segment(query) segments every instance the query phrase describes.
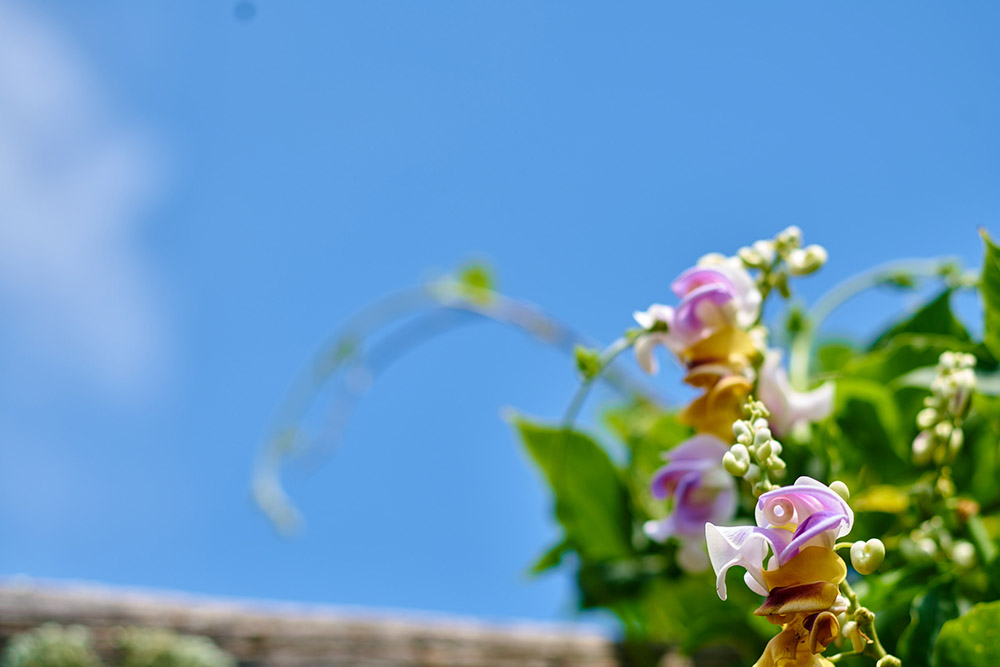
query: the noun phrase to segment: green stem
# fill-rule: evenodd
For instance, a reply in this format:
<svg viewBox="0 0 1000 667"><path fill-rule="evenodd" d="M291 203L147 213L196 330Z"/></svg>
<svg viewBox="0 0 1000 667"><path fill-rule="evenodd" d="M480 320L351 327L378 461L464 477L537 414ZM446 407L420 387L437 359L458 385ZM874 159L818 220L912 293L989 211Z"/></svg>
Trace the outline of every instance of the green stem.
<svg viewBox="0 0 1000 667"><path fill-rule="evenodd" d="M916 277L938 277L943 275L948 266L954 266L958 261L954 259L912 259L890 262L853 276L837 285L822 296L810 310L804 328L795 338L791 346L789 364L790 381L793 386L800 389L806 388L809 374L809 366L815 334L819 332L827 318L838 308L851 299L868 290L883 285L892 278L901 274Z"/></svg>
<svg viewBox="0 0 1000 667"><path fill-rule="evenodd" d="M571 430L586 399L594 383L604 372L614 360L619 355L632 347L638 338L632 337L621 337L605 348L599 356L597 369L592 375L583 380L574 393L561 421L563 429Z"/></svg>
<svg viewBox="0 0 1000 667"><path fill-rule="evenodd" d="M875 626L875 614L866 608L860 605L857 594L846 580L840 584L840 591L848 600L849 606L847 612L848 618L852 618L857 624L859 629L870 641L865 647L862 653L878 660L889 655L878 638Z"/></svg>

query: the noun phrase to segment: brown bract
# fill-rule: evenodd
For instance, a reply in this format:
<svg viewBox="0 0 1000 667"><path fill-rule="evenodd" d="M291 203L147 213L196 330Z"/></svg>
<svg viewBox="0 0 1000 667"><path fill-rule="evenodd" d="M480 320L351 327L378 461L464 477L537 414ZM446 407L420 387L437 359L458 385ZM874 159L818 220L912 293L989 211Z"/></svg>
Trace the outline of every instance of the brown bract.
<svg viewBox="0 0 1000 667"><path fill-rule="evenodd" d="M771 622L782 627L781 632L769 642L761 658L754 667L802 667L833 664L820 655L839 634L840 626L832 609L838 601L838 586L846 576L846 564L834 551L823 547L813 546L804 549L784 565L774 570L764 572L765 582L769 590L768 596L755 614L764 616Z"/></svg>

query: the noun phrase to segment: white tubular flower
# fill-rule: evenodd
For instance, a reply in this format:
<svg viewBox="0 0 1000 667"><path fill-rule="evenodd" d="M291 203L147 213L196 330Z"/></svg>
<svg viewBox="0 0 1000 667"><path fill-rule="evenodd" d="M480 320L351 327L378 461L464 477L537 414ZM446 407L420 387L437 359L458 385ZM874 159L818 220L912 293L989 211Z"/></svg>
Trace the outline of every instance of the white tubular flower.
<svg viewBox="0 0 1000 667"><path fill-rule="evenodd" d="M810 391L800 392L792 388L785 370L781 365L782 352L772 349L766 352L758 383L758 395L770 412L769 418L773 431L780 436L791 432L800 425L820 421L829 415L833 409L834 385L829 381Z"/></svg>

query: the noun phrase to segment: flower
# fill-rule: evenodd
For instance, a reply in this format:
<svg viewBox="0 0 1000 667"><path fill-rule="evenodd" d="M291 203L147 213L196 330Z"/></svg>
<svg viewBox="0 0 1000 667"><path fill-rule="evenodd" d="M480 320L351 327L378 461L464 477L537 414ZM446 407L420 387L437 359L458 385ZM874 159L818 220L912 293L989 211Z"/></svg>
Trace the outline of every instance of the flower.
<svg viewBox="0 0 1000 667"><path fill-rule="evenodd" d="M848 533L853 525L854 513L842 497L825 485L809 477L800 477L794 485L773 490L760 496L755 511L757 526L720 527L706 523L706 537L710 559L717 576L717 592L722 599L726 598L725 574L733 565L746 568L744 580L753 591L767 597L755 613L782 627L781 632L771 640L756 667L798 667L829 664L819 655L840 631L836 615L847 609L847 601L839 593L839 585L846 577L846 565L833 549L836 539Z"/></svg>
<svg viewBox="0 0 1000 667"><path fill-rule="evenodd" d="M771 348L765 354L758 385L758 395L770 412L769 421L774 432L780 436L791 432L802 425L821 420L828 416L833 409L834 387L832 382L827 382L808 392L798 392L792 388L785 370L781 365L782 352Z"/></svg>
<svg viewBox="0 0 1000 667"><path fill-rule="evenodd" d="M698 265L683 272L670 286L680 301L676 309L656 303L646 311L633 314L636 321L647 333L636 342L637 360L642 368L652 374L658 370L653 351L658 344L666 345L688 367L709 360L728 360L734 356L747 358L756 352L754 341L747 332L756 322L760 311L762 296L750 274L744 269L740 259L709 255L702 259Z"/></svg>
<svg viewBox="0 0 1000 667"><path fill-rule="evenodd" d="M646 522L644 530L651 539L662 542L671 537L677 538L682 545L678 553L678 564L685 570L694 572L706 570L709 564L704 547L705 526L708 522L729 520L735 512L737 499L734 479L722 469L721 461L728 448L725 442L711 435L699 434L663 455L668 463L656 472L651 483L653 497L662 500L673 499L673 512L664 519Z"/></svg>
<svg viewBox="0 0 1000 667"><path fill-rule="evenodd" d="M639 365L650 374L658 371L654 350L662 344L672 351L688 370L685 382L705 391L679 415L682 422L693 427L697 433L711 434L725 440L730 437L733 422L741 416L743 403L752 389L754 376L751 360L758 357L760 346L758 333L750 333L759 316L762 298L754 280L744 268L741 259L710 255L702 259L698 265L683 272L672 284L672 290L681 299L677 309L656 303L646 311L635 313L634 317L645 331L635 342L635 352Z"/></svg>
<svg viewBox="0 0 1000 667"><path fill-rule="evenodd" d="M731 440L733 424L743 413L743 406L752 389L753 385L749 368L734 367L721 363L705 363L691 369L683 380L692 386L706 389L704 393L692 401L678 416L681 422L694 428L695 432L710 434L722 440Z"/></svg>

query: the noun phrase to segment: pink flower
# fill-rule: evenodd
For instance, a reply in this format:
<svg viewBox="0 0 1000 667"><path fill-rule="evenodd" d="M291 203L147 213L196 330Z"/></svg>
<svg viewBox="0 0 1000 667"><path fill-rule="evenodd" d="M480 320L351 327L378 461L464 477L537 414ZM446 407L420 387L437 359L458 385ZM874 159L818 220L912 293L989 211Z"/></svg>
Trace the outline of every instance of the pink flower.
<svg viewBox="0 0 1000 667"><path fill-rule="evenodd" d="M673 499L673 512L663 520L646 522L645 533L653 540L662 542L672 537L680 540L681 548L678 554L678 564L687 571L701 571L707 568L709 563L705 553L704 540L706 522L730 520L735 512L737 499L734 478L722 469L721 460L729 446L711 434L696 435L663 456L669 463L655 473L651 485L653 497L663 500Z"/></svg>
<svg viewBox="0 0 1000 667"><path fill-rule="evenodd" d="M785 370L781 365L782 352L772 349L766 352L757 387L758 395L770 412L769 421L774 432L780 436L790 433L797 427L826 418L832 412L834 396L834 384L827 382L810 391L800 392L792 388Z"/></svg>
<svg viewBox="0 0 1000 667"><path fill-rule="evenodd" d="M633 315L638 324L648 331L661 324L666 331L662 333L650 333L640 338L636 345L637 360L642 368L652 374L658 370L653 350L657 344L663 344L683 360L691 348L718 332L729 327L746 330L753 326L759 315L762 298L754 280L743 267L741 260L712 255L700 260L699 265L685 271L673 282L671 288L680 301L676 309L656 303L644 312L637 312Z"/></svg>
<svg viewBox="0 0 1000 667"><path fill-rule="evenodd" d="M761 595L769 594L764 571L772 571L784 565L807 547L818 546L831 551L837 538L847 534L853 526L854 514L847 502L827 486L809 477L800 477L794 485L777 489L760 495L755 512L757 526L718 527L710 523L706 523L706 537L710 559L717 575L717 590L722 599L726 598L725 576L730 567L739 566L747 570L744 580L750 589ZM768 553L774 554L769 563L765 563Z"/></svg>

